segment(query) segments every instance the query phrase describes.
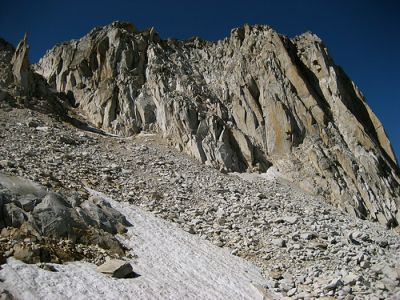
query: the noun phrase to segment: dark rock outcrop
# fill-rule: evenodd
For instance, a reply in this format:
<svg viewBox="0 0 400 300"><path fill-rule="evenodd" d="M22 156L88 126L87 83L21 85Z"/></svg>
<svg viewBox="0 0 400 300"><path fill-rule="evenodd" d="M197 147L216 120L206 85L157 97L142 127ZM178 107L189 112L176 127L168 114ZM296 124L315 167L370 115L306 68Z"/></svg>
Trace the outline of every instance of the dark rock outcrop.
<svg viewBox="0 0 400 300"><path fill-rule="evenodd" d="M126 227L132 225L118 211L112 208L109 204L96 201L92 198L84 201L78 205L73 197L68 198L58 193L46 192L43 187L23 178L0 174L0 231L4 228L15 228L20 230L22 235L35 237L35 239L42 240L47 238L56 240L67 239L75 243L97 245L120 255L124 254L124 248L113 235L126 232ZM16 258L24 258L26 262L34 262L33 256L39 256L41 261L46 259L38 249L33 251L24 245L14 251Z"/></svg>

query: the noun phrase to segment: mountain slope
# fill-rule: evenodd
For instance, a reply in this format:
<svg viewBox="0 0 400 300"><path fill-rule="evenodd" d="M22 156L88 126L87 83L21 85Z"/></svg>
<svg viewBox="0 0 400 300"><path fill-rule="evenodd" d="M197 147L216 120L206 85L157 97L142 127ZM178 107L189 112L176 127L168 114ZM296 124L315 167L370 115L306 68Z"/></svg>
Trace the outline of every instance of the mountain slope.
<svg viewBox="0 0 400 300"><path fill-rule="evenodd" d="M49 188L83 202L90 197L88 190L97 190L116 200L110 204L126 216L133 226L127 230L137 232L136 236L125 236L122 242L139 257L132 267L142 276L133 280L131 289L141 290L140 283L151 281L149 291L155 291L157 269L162 269L166 277L169 264L172 278L189 278L190 262L185 259L193 257L194 261L209 260L212 267L218 265L218 251L210 249L211 257L201 251L190 254L182 260L173 255L163 255L164 249L151 241L157 235L168 239L171 227L176 226L198 237L180 236L179 231L175 231L174 237L196 244L199 237L256 265L262 270L269 291L300 298L331 296L341 299L346 297L398 299L400 291L400 236L393 230L387 230L383 225L352 217L319 199L305 194L279 178L266 180L264 174L225 174L167 146L165 140L154 134L141 134L127 138L98 134L82 130L43 114L27 109L14 109L10 112L0 108L0 136L4 142L0 148L0 166L2 173L28 178ZM95 297L96 289L73 290L66 288L63 278L77 276L92 280L100 276L93 274L94 265L80 264L75 268L68 265L54 265L60 272L52 274L37 267L10 261L0 272L0 281L5 278L5 288L14 291L29 285L20 280L17 287L12 268L30 283L34 274L39 274L39 278L57 278L61 286L52 286L53 281L43 282L34 277L39 296L53 288L65 295L89 293ZM152 235L155 226L134 214L130 217L130 212L139 210L136 205L171 223L164 230L158 230L147 241L145 234ZM114 292L119 286L123 295L125 282L116 282L101 276L105 281L100 291ZM14 242L3 232L0 247ZM185 288L174 285L177 296L185 292ZM153 251L165 259L160 263L151 255ZM179 253L180 249L168 244L169 252ZM185 265L184 271L175 271L175 264ZM29 246L34 241L23 239L18 242ZM193 274L201 276L193 263ZM73 279L73 285L81 286L79 280ZM231 275L220 279L228 282ZM168 291L172 298L174 293L171 287ZM274 175L272 167L266 174ZM96 261L105 255L92 257ZM224 255L227 262L234 259ZM234 278L242 274L239 269ZM165 278L159 282L166 282L171 278ZM208 293L219 293L220 289Z"/></svg>
<svg viewBox="0 0 400 300"><path fill-rule="evenodd" d="M127 136L146 130L159 132L175 146L205 163L225 171L265 171L272 165L290 180L309 192L322 195L331 203L356 216L376 220L388 226L396 226L399 222L400 182L398 165L389 141L380 122L368 106L358 88L333 61L320 39L311 33L306 33L293 39L288 39L266 26L246 26L233 30L228 38L217 42L209 42L196 38L184 41L160 39L154 29L139 31L130 23L115 22L110 25L95 29L81 39L63 43L48 51L35 67L35 71L45 77L51 86L73 98L78 108L94 125L111 133Z"/></svg>

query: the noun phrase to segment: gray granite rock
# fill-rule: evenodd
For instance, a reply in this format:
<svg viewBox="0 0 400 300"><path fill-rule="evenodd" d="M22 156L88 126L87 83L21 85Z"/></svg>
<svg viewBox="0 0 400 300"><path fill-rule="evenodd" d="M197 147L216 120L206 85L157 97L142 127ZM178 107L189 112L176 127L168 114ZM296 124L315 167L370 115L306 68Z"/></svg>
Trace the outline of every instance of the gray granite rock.
<svg viewBox="0 0 400 300"><path fill-rule="evenodd" d="M97 271L106 274L113 276L111 277L120 278L124 278L131 277L135 274L133 271L132 265L128 262L121 260L113 259L108 261L107 261L103 264L98 267L97 266Z"/></svg>

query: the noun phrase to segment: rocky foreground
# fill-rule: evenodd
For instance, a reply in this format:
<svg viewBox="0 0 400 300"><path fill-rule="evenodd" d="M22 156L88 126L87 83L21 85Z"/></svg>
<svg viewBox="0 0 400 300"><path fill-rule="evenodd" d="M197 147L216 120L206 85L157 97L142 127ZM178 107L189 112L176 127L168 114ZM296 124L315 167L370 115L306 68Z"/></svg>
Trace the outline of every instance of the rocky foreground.
<svg viewBox="0 0 400 300"><path fill-rule="evenodd" d="M218 246L226 248L233 254L247 259L261 268L267 280L266 289L295 298L305 298L331 296L343 299L390 298L399 297L400 289L399 283L400 239L397 233L377 224L350 217L319 199L309 196L282 180L274 172L267 173L267 178L254 174L223 174L211 167L205 166L166 145L165 141L153 134L143 134L130 138L123 138L84 131L31 110L3 107L1 111L1 172L30 179L45 186L49 189L69 196L73 194L83 200L89 197L88 188L100 191L119 201L140 206L158 216L176 224L189 233L198 235ZM2 235L2 242L16 245L21 242Z"/></svg>
<svg viewBox="0 0 400 300"><path fill-rule="evenodd" d="M134 226L129 227L128 232L121 237L127 248L132 249L137 257L133 260L111 260L98 267L92 264L82 261L71 262L66 264L44 264L41 268L36 265L29 265L10 258L7 263L0 272L0 277L5 280L3 284L19 299L134 299L262 299L263 295L275 296L264 288L265 280L260 273L259 269L250 263L236 256L231 255L229 250L220 248L201 238L185 232L174 224L156 217L140 208L125 202L116 202L106 197L100 195L114 208L122 212ZM114 279L118 276L128 272L134 268L133 276ZM111 275L111 271L115 270L116 264L126 266L115 274Z"/></svg>

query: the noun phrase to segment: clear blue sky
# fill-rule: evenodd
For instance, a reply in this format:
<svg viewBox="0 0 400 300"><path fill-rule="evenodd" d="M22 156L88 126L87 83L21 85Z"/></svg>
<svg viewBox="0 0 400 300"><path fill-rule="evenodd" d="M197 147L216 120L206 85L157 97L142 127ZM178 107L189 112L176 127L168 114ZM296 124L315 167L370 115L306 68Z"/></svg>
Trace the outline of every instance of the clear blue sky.
<svg viewBox="0 0 400 300"><path fill-rule="evenodd" d="M229 35L231 29L246 24L267 24L273 27L279 32L292 37L305 31L309 30L321 37L338 65L342 66L347 73L355 82L366 97L367 101L383 123L399 159L400 152L400 87L400 1L390 0L344 1L340 0L328 1L320 0L288 1L226 0L144 1L115 0L111 1L79 1L69 0L37 1L0 0L0 36L4 38L15 45L23 36L24 32L28 32L31 46L31 61L36 62L45 52L55 44L69 39L81 37L94 27L107 24L115 20L124 20L133 22L139 29L154 26L163 38L171 37L182 38L197 36L211 40L221 39Z"/></svg>

